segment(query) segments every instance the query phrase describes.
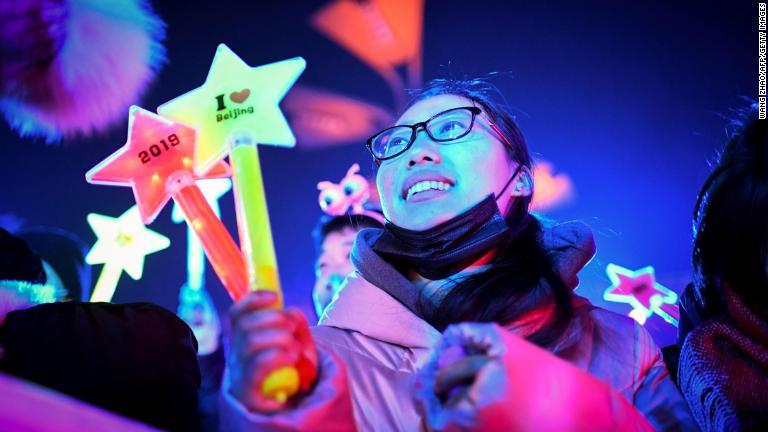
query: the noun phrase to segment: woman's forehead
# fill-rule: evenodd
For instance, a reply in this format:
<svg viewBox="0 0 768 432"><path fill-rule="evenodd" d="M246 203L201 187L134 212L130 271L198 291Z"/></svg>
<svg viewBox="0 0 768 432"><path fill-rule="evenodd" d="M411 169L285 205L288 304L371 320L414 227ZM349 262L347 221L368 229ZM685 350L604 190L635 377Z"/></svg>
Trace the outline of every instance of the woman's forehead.
<svg viewBox="0 0 768 432"><path fill-rule="evenodd" d="M424 121L438 113L453 108L469 106L475 105L471 100L461 96L450 94L443 94L430 97L419 101L406 110L397 121L396 124L412 124Z"/></svg>

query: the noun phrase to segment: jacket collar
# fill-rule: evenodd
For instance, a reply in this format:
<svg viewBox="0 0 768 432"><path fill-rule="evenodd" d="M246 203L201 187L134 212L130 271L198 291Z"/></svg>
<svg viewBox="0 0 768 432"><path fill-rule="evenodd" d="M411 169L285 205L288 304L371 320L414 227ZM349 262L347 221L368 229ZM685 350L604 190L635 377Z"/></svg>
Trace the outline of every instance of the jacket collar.
<svg viewBox="0 0 768 432"><path fill-rule="evenodd" d="M412 348L431 348L440 336L440 332L414 313L417 308L419 292L407 278L390 264L372 250L371 246L381 234L381 229L370 228L359 231L350 255L351 262L357 270L348 277L347 281L324 312L318 324L357 331L375 339ZM558 224L542 221L544 228L540 240L550 254L552 260L562 278L572 290L578 285L577 273L594 257L595 245L591 231L586 224L579 222L570 222Z"/></svg>
<svg viewBox="0 0 768 432"><path fill-rule="evenodd" d="M357 271L348 276L345 284L327 307L320 319L318 325L330 326L359 332L365 335L381 341L411 348L431 348L441 336L440 332L418 316L387 292L362 277Z"/></svg>

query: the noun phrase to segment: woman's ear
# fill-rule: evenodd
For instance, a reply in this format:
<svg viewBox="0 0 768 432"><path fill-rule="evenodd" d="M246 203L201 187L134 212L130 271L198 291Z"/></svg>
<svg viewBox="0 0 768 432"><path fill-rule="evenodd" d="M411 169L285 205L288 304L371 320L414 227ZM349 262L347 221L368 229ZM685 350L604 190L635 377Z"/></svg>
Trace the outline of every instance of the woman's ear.
<svg viewBox="0 0 768 432"><path fill-rule="evenodd" d="M521 166L514 180L510 189L510 195L514 197L521 197L530 196L533 192L533 176L530 170L527 166Z"/></svg>

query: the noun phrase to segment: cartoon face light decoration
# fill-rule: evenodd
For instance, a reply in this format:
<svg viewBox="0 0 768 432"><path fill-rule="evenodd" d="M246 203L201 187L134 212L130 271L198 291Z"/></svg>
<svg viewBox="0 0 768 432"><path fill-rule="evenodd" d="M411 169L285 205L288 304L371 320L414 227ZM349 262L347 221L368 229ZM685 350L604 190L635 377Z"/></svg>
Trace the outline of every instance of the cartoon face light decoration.
<svg viewBox="0 0 768 432"><path fill-rule="evenodd" d="M351 209L353 214L361 214L365 213L363 205L370 197L369 183L366 178L358 173L360 169L359 165L355 163L348 170L345 177L337 184L327 181L320 181L317 186L320 193L318 197L318 201L321 208L326 214L333 216L340 216L346 214Z"/></svg>

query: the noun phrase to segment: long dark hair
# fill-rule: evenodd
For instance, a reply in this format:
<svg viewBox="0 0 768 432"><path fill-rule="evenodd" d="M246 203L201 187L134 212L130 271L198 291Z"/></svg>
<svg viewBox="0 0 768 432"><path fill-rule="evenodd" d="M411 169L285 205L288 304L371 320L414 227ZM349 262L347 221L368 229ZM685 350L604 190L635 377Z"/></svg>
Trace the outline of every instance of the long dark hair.
<svg viewBox="0 0 768 432"><path fill-rule="evenodd" d="M707 314L718 314L723 312L723 284L728 283L735 293L751 304L768 306L768 121L759 119L754 106L731 123L733 131L713 170L706 180L699 193L693 215L694 244L693 257L695 291Z"/></svg>
<svg viewBox="0 0 768 432"><path fill-rule="evenodd" d="M439 300L423 298L420 304L420 313L431 325L442 331L451 323L462 322L496 322L502 324L514 322L527 313L541 307L552 306L551 312L535 332L527 337L529 341L544 347L550 347L559 340L570 322L573 314L570 291L556 271L539 239L542 228L538 220L528 212L532 196L516 198L506 216L506 220L512 231L508 241L500 247L487 270L455 281L455 285ZM512 115L493 99L501 96L495 87L482 79L464 80L438 79L430 82L422 89L416 93L409 105L434 96L445 94L460 96L470 100L485 112L501 133L501 137L513 160L530 169L532 161L526 142Z"/></svg>

